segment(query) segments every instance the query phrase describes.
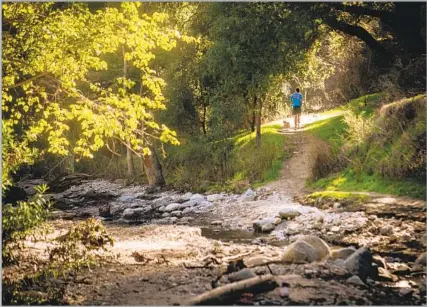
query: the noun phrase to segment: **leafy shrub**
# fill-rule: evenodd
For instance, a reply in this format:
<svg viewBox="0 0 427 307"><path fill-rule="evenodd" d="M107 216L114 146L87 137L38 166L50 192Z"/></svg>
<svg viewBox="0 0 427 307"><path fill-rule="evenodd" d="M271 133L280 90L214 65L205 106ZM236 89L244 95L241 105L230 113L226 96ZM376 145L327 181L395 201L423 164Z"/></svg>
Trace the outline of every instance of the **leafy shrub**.
<svg viewBox="0 0 427 307"><path fill-rule="evenodd" d="M67 272L72 270L76 271L85 266L88 267L93 264L97 257L97 252L107 250L108 245L113 246L114 242L112 237L108 235L101 221L92 218L90 218L74 226L65 234L56 239L59 245L49 250L49 259L50 263L48 267L47 271L56 275Z"/></svg>
<svg viewBox="0 0 427 307"><path fill-rule="evenodd" d="M2 205L2 251L3 263L7 264L13 262L17 261L19 252L22 248L22 240L26 238L38 226L48 218L50 212L51 204L44 196L44 194L48 188L46 185L43 185L35 187L36 193L29 201L22 202L18 202L16 206L9 204Z"/></svg>

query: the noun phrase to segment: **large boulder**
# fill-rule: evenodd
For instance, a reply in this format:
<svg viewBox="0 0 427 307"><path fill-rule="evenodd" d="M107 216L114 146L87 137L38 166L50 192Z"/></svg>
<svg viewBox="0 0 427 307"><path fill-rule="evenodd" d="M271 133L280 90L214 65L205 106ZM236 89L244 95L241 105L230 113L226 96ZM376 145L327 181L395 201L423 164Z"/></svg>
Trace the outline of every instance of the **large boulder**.
<svg viewBox="0 0 427 307"><path fill-rule="evenodd" d="M372 254L367 247L362 247L356 251L345 260L344 265L352 274L359 276L364 283L368 277L374 276L378 274L378 272L375 272L376 268L372 266L373 258Z"/></svg>
<svg viewBox="0 0 427 307"><path fill-rule="evenodd" d="M308 263L320 260L319 254L313 246L303 241L296 241L286 247L282 256L282 261L289 263Z"/></svg>
<svg viewBox="0 0 427 307"><path fill-rule="evenodd" d="M318 253L319 259L324 259L330 256L331 252L329 247L327 243L325 241L318 237L314 235L304 235L298 237L297 241L301 241L306 243L309 244L314 247L317 253Z"/></svg>

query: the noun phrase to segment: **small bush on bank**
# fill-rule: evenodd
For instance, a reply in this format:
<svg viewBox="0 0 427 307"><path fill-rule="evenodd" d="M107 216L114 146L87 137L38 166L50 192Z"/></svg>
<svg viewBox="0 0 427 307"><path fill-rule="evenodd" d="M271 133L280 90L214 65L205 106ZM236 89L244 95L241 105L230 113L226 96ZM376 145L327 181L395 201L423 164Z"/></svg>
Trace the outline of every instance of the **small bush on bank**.
<svg viewBox="0 0 427 307"><path fill-rule="evenodd" d="M44 195L48 188L46 185L43 185L35 187L36 193L29 201L18 202L16 206L9 204L2 205L2 252L3 264L10 264L18 261L20 251L22 250L22 240L25 238L48 218L50 213L51 204L44 196ZM43 231L43 229L38 229L39 231Z"/></svg>

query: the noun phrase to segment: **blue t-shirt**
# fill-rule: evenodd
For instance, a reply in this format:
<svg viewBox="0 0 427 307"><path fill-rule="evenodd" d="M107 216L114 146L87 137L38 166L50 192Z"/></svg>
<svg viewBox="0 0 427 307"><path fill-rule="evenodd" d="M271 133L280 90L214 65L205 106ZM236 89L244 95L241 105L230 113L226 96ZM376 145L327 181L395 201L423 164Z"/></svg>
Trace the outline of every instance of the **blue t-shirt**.
<svg viewBox="0 0 427 307"><path fill-rule="evenodd" d="M291 98L292 106L295 107L301 107L302 97L301 93L297 92L293 94L292 93Z"/></svg>

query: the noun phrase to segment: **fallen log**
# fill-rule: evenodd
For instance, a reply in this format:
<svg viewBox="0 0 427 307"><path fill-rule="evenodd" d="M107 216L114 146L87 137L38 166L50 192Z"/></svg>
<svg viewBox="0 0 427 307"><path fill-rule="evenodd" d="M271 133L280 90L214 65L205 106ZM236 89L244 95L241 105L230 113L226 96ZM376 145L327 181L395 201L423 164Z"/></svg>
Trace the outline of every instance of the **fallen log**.
<svg viewBox="0 0 427 307"><path fill-rule="evenodd" d="M243 293L247 292L256 294L272 290L278 286L274 276L269 274L269 275L258 276L248 279L225 285L214 289L197 296L193 298L182 304L182 305L186 306L203 305L215 305L228 303L237 298Z"/></svg>

